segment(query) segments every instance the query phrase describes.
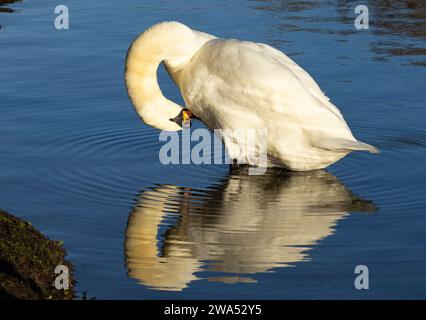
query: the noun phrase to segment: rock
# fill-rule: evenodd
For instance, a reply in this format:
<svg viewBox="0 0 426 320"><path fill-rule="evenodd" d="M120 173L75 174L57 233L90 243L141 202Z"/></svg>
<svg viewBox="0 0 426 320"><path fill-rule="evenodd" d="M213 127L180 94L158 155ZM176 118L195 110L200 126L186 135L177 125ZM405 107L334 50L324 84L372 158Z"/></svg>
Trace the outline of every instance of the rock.
<svg viewBox="0 0 426 320"><path fill-rule="evenodd" d="M74 298L74 289L75 281L73 277L73 265L69 262L65 260L66 252L61 242L50 240L28 223L5 212L0 210L0 300L5 299L41 299L68 300ZM68 267L69 273L69 286L68 290L60 289L56 289L54 285L55 279L61 274L55 274L55 269L59 264Z"/></svg>

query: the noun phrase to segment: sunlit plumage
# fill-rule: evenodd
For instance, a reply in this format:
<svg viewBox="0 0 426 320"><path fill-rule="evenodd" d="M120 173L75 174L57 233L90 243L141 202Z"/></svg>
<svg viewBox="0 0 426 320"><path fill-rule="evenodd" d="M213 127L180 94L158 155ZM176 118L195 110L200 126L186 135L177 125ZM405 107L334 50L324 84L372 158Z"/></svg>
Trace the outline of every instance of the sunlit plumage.
<svg viewBox="0 0 426 320"><path fill-rule="evenodd" d="M125 78L129 96L138 114L145 123L161 130L180 130L181 126L169 120L181 113L182 107L164 97L158 85L156 73L160 63L164 62L169 73L181 91L187 108L205 123L210 129L266 129L268 166L279 166L298 171L303 171L324 168L345 156L351 151L362 150L377 153L376 147L357 141L354 137L339 110L332 104L309 74L282 52L268 45L245 41L220 39L208 34L192 30L183 24L176 22L163 22L152 27L140 35L132 44L127 55ZM245 151L238 142L224 139L225 144L231 159ZM251 164L248 156L246 162Z"/></svg>

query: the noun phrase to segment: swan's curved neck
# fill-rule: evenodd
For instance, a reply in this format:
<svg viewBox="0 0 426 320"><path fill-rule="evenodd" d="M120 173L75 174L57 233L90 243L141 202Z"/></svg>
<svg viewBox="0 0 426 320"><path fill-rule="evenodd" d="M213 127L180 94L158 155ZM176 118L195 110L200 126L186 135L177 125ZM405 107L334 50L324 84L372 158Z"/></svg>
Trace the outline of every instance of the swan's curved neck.
<svg viewBox="0 0 426 320"><path fill-rule="evenodd" d="M143 121L147 124L162 130L179 130L180 126L170 120L178 115L182 107L164 97L158 84L157 77L157 70L160 63L165 61L171 72L176 73L184 67L199 49L208 39L200 34L177 22L167 22L155 25L137 37L129 49L126 60L125 80L128 93L131 100L137 112Z"/></svg>

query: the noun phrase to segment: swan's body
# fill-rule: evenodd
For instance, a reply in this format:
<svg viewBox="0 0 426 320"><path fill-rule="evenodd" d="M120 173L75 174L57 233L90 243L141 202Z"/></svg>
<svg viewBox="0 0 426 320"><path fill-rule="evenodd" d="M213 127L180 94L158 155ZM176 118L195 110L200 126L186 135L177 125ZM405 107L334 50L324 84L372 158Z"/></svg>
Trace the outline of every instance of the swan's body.
<svg viewBox="0 0 426 320"><path fill-rule="evenodd" d="M178 22L167 22L153 26L138 37L132 44L129 50L126 63L126 83L129 95L136 110L143 121L152 126L164 130L180 130L181 126L169 120L181 112L182 107L165 98L158 87L156 74L159 63L164 62L169 73L182 93L187 108L205 123L210 129L267 129L268 142L267 147L268 165L282 166L292 170L303 171L324 168L355 150L378 151L373 146L360 142L355 139L340 112L323 93L314 80L299 66L283 53L267 45L244 41L219 39L211 35L192 30ZM225 138L225 145L232 159L242 152L241 146L237 143Z"/></svg>
<svg viewBox="0 0 426 320"><path fill-rule="evenodd" d="M256 273L273 272L273 268L294 267L297 262L310 260L310 250L320 241L334 233L336 223L348 215L351 211L366 212L373 212L377 209L372 202L357 197L331 174L321 170L304 173L291 173L283 174L282 169L277 178L273 169L260 176L240 176L239 170L215 185L201 191L172 185L158 185L154 188L146 189L139 197L129 217L126 230L125 243L126 264L130 276L139 280L142 284L160 290L172 290L179 291L188 286L190 282L209 275L213 272L220 273L223 277L215 279L224 282L249 280ZM170 225L170 216L178 217L178 223Z"/></svg>

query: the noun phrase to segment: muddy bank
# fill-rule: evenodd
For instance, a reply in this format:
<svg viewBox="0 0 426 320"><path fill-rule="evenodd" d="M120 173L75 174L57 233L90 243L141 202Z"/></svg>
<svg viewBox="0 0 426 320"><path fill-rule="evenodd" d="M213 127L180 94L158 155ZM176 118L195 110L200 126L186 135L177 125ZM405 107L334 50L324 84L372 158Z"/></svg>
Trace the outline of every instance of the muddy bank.
<svg viewBox="0 0 426 320"><path fill-rule="evenodd" d="M73 269L72 264L65 260L66 253L61 243L47 238L28 223L5 212L0 210L0 299L72 299L74 295L74 286ZM69 267L69 290L57 290L54 285L55 279L59 274L54 274L55 268L59 265L63 265Z"/></svg>

